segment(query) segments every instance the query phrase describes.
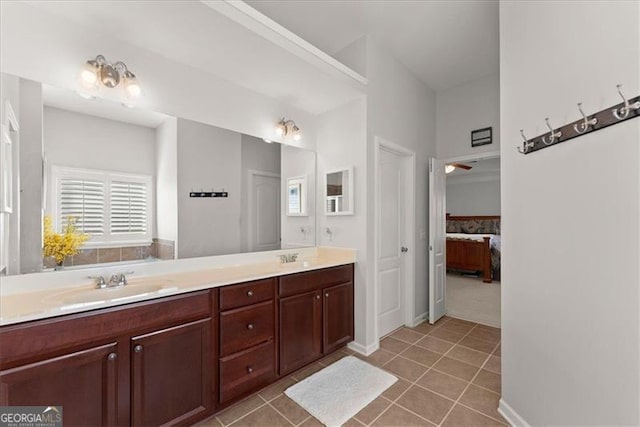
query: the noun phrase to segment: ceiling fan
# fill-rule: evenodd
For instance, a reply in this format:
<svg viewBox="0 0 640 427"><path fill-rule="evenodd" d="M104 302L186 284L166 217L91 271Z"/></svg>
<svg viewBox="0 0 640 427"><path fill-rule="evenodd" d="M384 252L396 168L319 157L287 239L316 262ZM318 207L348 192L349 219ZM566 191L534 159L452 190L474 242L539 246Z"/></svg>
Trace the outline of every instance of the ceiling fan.
<svg viewBox="0 0 640 427"><path fill-rule="evenodd" d="M464 170L468 170L472 169L472 166L467 165L459 163L450 163L445 166L445 173L448 174L452 173L456 168Z"/></svg>

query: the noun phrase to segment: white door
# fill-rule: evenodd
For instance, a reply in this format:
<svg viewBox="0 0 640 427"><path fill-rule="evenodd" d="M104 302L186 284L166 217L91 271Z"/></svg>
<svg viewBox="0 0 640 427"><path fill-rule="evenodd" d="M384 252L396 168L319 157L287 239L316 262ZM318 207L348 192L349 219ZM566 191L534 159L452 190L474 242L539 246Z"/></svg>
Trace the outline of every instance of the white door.
<svg viewBox="0 0 640 427"><path fill-rule="evenodd" d="M405 163L404 157L381 148L379 158L378 177L379 189L377 206L379 223L378 228L377 257L378 311L378 335L382 336L404 325L405 315L405 293L406 268L404 260L406 251L405 233L406 183L404 167Z"/></svg>
<svg viewBox="0 0 640 427"><path fill-rule="evenodd" d="M281 245L280 238L280 177L270 173L254 172L252 175L250 197L250 251L263 251L280 249Z"/></svg>
<svg viewBox="0 0 640 427"><path fill-rule="evenodd" d="M429 165L429 280L429 322L433 324L445 314L446 308L446 291L445 287L446 273L446 205L445 201L446 187L445 162L432 158Z"/></svg>

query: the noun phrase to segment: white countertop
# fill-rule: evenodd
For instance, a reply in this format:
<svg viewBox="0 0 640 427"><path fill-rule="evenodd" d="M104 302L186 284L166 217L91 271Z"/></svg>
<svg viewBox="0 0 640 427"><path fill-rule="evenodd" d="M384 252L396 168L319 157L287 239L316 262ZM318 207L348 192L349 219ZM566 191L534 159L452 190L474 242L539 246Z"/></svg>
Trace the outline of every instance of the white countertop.
<svg viewBox="0 0 640 427"><path fill-rule="evenodd" d="M40 273L20 276L12 282L4 277L0 295L0 326L120 305L239 283L352 263L356 261L355 250L349 249L320 247L297 250L284 250L261 253L240 254L231 256L199 258L195 261L180 260L157 263L158 267L145 268L145 276L136 275L129 277L129 285L117 288L97 289L87 276L96 274L95 270L66 272L61 276L49 276L57 273ZM281 264L276 258L278 254L300 252L299 260L294 263ZM65 277L70 281L65 284Z"/></svg>

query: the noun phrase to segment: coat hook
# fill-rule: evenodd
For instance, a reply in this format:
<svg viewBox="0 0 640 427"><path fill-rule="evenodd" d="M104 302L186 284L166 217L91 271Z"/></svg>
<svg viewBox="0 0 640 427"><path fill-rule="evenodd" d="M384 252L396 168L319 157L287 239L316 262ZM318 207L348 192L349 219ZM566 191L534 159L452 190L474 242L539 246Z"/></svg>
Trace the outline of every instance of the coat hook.
<svg viewBox="0 0 640 427"><path fill-rule="evenodd" d="M546 123L550 133L548 142L545 136L541 137L542 142L546 145L550 145L554 143L557 139L559 139L562 135L561 131L555 131L550 124L549 119L550 118L545 118Z"/></svg>
<svg viewBox="0 0 640 427"><path fill-rule="evenodd" d="M578 108L583 118L583 122L578 124L574 124L574 129L578 134L582 134L586 132L587 131L589 126L593 126L597 124L597 122L598 122L596 117L594 117L590 119L586 116L582 109L582 103L578 103Z"/></svg>
<svg viewBox="0 0 640 427"><path fill-rule="evenodd" d="M521 128L520 132L523 139L523 150L519 147L517 147L517 151L522 154L526 154L528 152L529 148L533 148L535 144L534 142L528 140L524 134L523 128L522 130Z"/></svg>
<svg viewBox="0 0 640 427"><path fill-rule="evenodd" d="M640 101L630 104L628 100L623 93L621 89L622 85L618 84L616 86L619 94L623 100L624 106L618 109L612 110L613 114L618 120L622 120L626 118L631 110L636 110L640 109Z"/></svg>

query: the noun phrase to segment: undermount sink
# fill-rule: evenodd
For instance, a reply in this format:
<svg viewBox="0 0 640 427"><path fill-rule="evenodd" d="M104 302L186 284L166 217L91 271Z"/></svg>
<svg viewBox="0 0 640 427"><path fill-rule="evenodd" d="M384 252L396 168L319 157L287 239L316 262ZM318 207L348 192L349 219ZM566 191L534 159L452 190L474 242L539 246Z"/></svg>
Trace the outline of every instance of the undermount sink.
<svg viewBox="0 0 640 427"><path fill-rule="evenodd" d="M173 281L165 280L152 283L130 284L118 287L113 287L100 289L94 288L86 288L68 290L52 295L46 299L47 302L63 306L89 305L113 301L121 301L129 299L143 297L151 294L167 292L176 288L170 286Z"/></svg>
<svg viewBox="0 0 640 427"><path fill-rule="evenodd" d="M299 260L294 262L290 262L280 263L280 268L283 269L290 269L303 268L310 267L318 263L318 259L311 259Z"/></svg>

